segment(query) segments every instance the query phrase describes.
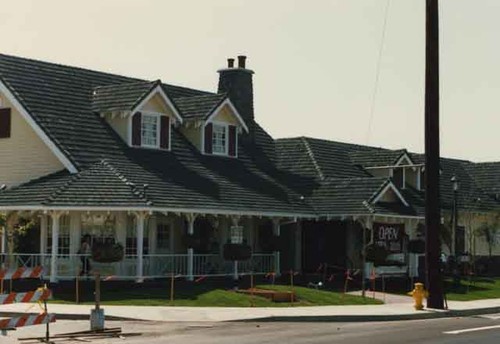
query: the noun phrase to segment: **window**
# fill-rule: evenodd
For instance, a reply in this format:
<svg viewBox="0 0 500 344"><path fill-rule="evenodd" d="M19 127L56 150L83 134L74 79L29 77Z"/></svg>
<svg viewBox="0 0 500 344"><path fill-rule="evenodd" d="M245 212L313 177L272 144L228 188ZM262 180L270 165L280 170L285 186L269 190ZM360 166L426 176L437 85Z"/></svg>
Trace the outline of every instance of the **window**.
<svg viewBox="0 0 500 344"><path fill-rule="evenodd" d="M227 125L213 124L212 139L212 150L213 154L217 154L226 155L228 154L227 147L228 149L227 138L228 138L227 131Z"/></svg>
<svg viewBox="0 0 500 344"><path fill-rule="evenodd" d="M58 255L67 256L70 252L70 234L69 236L70 230L70 216L61 216L59 222L58 245ZM47 235L47 253L51 255L52 249L52 220L49 216Z"/></svg>
<svg viewBox="0 0 500 344"><path fill-rule="evenodd" d="M155 148L159 147L159 137L160 127L159 122L160 116L153 114L143 114L142 117L141 130L141 134L142 140L141 145L147 147L151 147Z"/></svg>
<svg viewBox="0 0 500 344"><path fill-rule="evenodd" d="M394 183L397 188L404 188L404 169L402 168L395 168L393 171L393 176L392 178Z"/></svg>
<svg viewBox="0 0 500 344"><path fill-rule="evenodd" d="M161 253L167 252L170 251L170 234L171 234L170 230L170 226L167 224L158 224L157 227L157 250Z"/></svg>
<svg viewBox="0 0 500 344"><path fill-rule="evenodd" d="M81 231L82 239L85 235L89 235L91 239L91 247L94 242L101 242L114 241L115 237L115 217L112 215L96 214L92 215L88 215L84 214L81 219Z"/></svg>

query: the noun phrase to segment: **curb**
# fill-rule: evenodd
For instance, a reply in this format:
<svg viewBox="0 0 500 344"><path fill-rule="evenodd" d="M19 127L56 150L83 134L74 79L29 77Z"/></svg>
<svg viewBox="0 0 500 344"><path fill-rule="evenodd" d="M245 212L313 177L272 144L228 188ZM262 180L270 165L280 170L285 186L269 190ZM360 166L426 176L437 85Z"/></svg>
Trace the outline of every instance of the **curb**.
<svg viewBox="0 0 500 344"><path fill-rule="evenodd" d="M418 312L410 314L391 314L369 315L333 315L279 316L273 316L257 318L214 321L212 322L383 322L398 321L421 320L460 317L493 314L500 313L500 306L495 307L461 310L445 310L445 311L429 309L423 312ZM78 314L54 313L57 320L89 320L90 314ZM111 321L142 321L146 322L153 321L157 321L161 322L161 320L147 320L138 318L115 316L106 315L105 319ZM38 314L36 313L6 312L1 312L2 317L13 317L28 314ZM163 322L171 322L170 320Z"/></svg>
<svg viewBox="0 0 500 344"><path fill-rule="evenodd" d="M50 312L48 313L55 314L56 320L90 320L90 314L70 314L64 313ZM104 319L111 321L149 321L147 320L137 319L125 317L116 316L112 316L106 315ZM37 315L40 313L33 313L27 312L29 313L19 312L2 312L0 315L4 318L8 318L20 316L28 314L33 315Z"/></svg>
<svg viewBox="0 0 500 344"><path fill-rule="evenodd" d="M483 315L500 313L500 307L493 307L487 308L461 310L445 310L445 311L429 309L425 312L410 314L370 315L329 315L293 316L273 316L260 318L240 320L232 320L229 322L381 322L398 321L419 320L438 319L442 318L465 317L479 315Z"/></svg>

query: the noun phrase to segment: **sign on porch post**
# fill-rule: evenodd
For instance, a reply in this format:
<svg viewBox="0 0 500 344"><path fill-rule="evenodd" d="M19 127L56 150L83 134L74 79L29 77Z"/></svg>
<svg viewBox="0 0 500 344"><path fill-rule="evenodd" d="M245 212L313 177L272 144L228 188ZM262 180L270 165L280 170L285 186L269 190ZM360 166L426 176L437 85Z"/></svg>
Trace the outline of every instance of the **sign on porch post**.
<svg viewBox="0 0 500 344"><path fill-rule="evenodd" d="M404 224L399 224L379 223L373 222L374 236L375 245L376 244L385 248L388 252L393 253L401 253L403 250L403 240L405 233L405 228Z"/></svg>

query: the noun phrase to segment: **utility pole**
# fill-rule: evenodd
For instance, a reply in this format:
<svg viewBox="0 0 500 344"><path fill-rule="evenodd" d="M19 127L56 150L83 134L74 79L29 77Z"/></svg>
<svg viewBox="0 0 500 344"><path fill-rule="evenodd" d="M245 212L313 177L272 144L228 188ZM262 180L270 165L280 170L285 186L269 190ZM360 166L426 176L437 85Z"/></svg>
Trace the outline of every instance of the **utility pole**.
<svg viewBox="0 0 500 344"><path fill-rule="evenodd" d="M440 246L439 234L441 222L439 194L440 160L439 125L439 29L438 0L426 0L426 67L425 90L425 170L426 177L425 190L426 248L427 287L429 294L427 308L444 309L443 289L440 268Z"/></svg>

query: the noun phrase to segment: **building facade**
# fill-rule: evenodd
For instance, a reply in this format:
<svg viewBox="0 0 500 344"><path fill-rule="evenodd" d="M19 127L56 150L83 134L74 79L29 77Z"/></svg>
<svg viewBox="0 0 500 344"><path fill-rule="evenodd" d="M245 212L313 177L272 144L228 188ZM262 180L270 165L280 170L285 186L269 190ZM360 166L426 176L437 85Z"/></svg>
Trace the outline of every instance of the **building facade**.
<svg viewBox="0 0 500 344"><path fill-rule="evenodd" d="M125 248L125 259L116 263L89 262L93 270L125 279L158 278L181 274L191 281L197 276L213 275L237 277L246 273L276 274L292 270L310 274L326 266L339 273L348 269L367 269L362 254L370 245L384 246L389 253L388 264L377 268L379 273L417 276L420 253L408 251L409 242L422 240L425 170L422 155L403 150L391 150L303 137L275 140L257 123L253 105L253 72L246 67L246 56L228 60L227 67L220 70L217 92L210 92L72 67L0 54L0 184L5 185L0 193L0 210L6 219L2 234L2 263L8 267L44 265L52 282L77 276L82 270L82 239L89 240L91 245L106 242L118 242ZM489 246L474 230L482 224L494 221L499 205L496 196L495 164L486 166L470 162L442 158L441 198L444 224L456 218L452 243L442 249L449 254L469 252L485 256ZM249 260L235 262L224 259L224 245L238 240L248 245L252 253ZM31 220L32 240L21 245L15 239L17 226ZM451 177L460 180L460 188L454 192ZM491 253L500 255L496 246Z"/></svg>

